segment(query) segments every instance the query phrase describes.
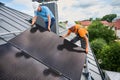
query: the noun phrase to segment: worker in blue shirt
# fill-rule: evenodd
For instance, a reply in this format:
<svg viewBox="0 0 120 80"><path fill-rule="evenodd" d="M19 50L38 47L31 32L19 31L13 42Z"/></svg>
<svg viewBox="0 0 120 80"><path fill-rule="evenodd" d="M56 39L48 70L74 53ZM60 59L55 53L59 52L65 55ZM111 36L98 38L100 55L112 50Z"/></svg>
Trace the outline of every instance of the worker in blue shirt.
<svg viewBox="0 0 120 80"><path fill-rule="evenodd" d="M34 25L36 21L38 16L42 17L45 23L46 27L49 31L51 31L51 27L52 27L55 21L55 18L53 14L50 9L46 6L40 6L38 2L34 1L36 2L33 2L33 7L35 16L33 17L31 26L33 26Z"/></svg>

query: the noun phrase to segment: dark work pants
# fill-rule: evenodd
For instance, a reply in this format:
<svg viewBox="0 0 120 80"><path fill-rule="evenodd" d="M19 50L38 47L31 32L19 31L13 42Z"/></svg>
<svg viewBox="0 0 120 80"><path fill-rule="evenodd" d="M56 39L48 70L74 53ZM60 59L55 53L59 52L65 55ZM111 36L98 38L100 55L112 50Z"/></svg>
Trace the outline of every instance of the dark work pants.
<svg viewBox="0 0 120 80"><path fill-rule="evenodd" d="M81 47L85 49L86 47L86 42L83 38L78 35L76 35L71 41L72 43L76 43L79 39L80 40L81 46Z"/></svg>
<svg viewBox="0 0 120 80"><path fill-rule="evenodd" d="M50 29L52 27L55 22L55 19L53 18L52 17L51 22ZM48 28L48 22L45 22L46 28L47 30Z"/></svg>

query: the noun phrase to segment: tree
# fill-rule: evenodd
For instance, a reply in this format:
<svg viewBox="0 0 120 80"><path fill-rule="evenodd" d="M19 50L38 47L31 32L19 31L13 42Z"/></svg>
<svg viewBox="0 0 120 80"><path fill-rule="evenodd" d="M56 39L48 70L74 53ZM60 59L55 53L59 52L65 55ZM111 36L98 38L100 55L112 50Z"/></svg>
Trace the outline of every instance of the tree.
<svg viewBox="0 0 120 80"><path fill-rule="evenodd" d="M74 20L75 24L80 24L80 22L79 21L75 21Z"/></svg>
<svg viewBox="0 0 120 80"><path fill-rule="evenodd" d="M94 18L89 18L89 21L92 21L93 19Z"/></svg>
<svg viewBox="0 0 120 80"><path fill-rule="evenodd" d="M120 73L120 42L116 42L114 41L116 38L115 32L112 30L112 27L105 26L98 20L94 20L90 26L88 28L89 35L89 39L91 43L91 46L93 50L96 55L97 59L101 62L100 67L101 65L101 68L108 70L115 71L119 71Z"/></svg>
<svg viewBox="0 0 120 80"><path fill-rule="evenodd" d="M112 42L115 38L116 39L115 31L111 30L113 29L107 26L104 26L100 21L96 20L92 22L92 23L88 28L89 35L90 39L89 40L91 41L97 38L103 38L108 44L111 40Z"/></svg>
<svg viewBox="0 0 120 80"><path fill-rule="evenodd" d="M111 42L109 46L107 45L108 46L104 46L104 49L103 47L100 53L100 57L102 61L102 63L100 65L103 69L115 71L119 71L120 73L120 42L112 42L112 44Z"/></svg>
<svg viewBox="0 0 120 80"><path fill-rule="evenodd" d="M101 18L97 18L94 20L101 21Z"/></svg>
<svg viewBox="0 0 120 80"><path fill-rule="evenodd" d="M104 17L100 20L105 20L109 22L112 22L113 19L117 17L117 15L115 14L110 14L103 16Z"/></svg>
<svg viewBox="0 0 120 80"><path fill-rule="evenodd" d="M100 38L93 40L91 43L91 47L95 54L98 60L100 58L99 54L104 46L108 45L107 44L105 40L101 38Z"/></svg>

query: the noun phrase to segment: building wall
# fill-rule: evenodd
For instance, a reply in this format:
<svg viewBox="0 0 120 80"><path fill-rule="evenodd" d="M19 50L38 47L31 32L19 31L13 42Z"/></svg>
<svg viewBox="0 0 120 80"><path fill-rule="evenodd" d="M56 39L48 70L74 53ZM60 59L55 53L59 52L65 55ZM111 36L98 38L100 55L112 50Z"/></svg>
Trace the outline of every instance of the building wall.
<svg viewBox="0 0 120 80"><path fill-rule="evenodd" d="M116 30L116 34L119 39L120 37L120 30Z"/></svg>

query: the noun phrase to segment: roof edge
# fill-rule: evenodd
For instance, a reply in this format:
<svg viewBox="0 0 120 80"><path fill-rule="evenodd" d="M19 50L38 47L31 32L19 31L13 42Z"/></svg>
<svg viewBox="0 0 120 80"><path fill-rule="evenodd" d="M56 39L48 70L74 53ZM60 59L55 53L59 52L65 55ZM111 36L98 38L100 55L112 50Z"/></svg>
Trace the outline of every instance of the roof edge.
<svg viewBox="0 0 120 80"><path fill-rule="evenodd" d="M0 6L4 6L5 4L1 2L0 1Z"/></svg>

